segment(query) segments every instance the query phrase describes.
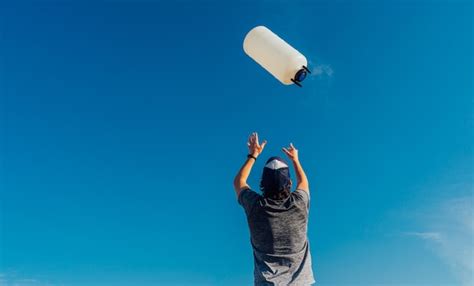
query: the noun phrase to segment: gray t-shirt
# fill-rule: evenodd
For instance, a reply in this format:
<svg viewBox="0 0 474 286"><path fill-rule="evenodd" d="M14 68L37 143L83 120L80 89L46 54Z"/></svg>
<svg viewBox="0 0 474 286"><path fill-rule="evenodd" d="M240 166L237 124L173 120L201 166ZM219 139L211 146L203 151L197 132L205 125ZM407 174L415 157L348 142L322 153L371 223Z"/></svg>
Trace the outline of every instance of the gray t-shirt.
<svg viewBox="0 0 474 286"><path fill-rule="evenodd" d="M245 210L250 231L254 257L254 285L309 285L315 282L312 271L310 250L307 235L307 228L309 208L309 193L303 190L296 190L287 198L283 200L275 200L264 197L249 189L240 192L238 200Z"/></svg>

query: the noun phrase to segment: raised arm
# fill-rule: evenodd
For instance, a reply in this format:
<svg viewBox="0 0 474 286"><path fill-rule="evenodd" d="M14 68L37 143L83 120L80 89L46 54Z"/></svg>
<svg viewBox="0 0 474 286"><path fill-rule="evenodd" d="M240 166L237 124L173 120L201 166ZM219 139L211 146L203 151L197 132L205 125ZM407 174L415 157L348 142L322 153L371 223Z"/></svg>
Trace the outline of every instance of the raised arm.
<svg viewBox="0 0 474 286"><path fill-rule="evenodd" d="M282 148L283 151L289 158L293 163L297 179L297 184L296 189L300 189L309 192L309 183L298 157L298 150L294 147L292 143L290 143L290 146L286 148Z"/></svg>
<svg viewBox="0 0 474 286"><path fill-rule="evenodd" d="M249 187L247 183L247 179L255 162L255 158L257 158L263 150L267 142L265 139L262 143L263 144L259 144L258 138L258 134L254 131L249 137L247 144L249 151L249 153L252 157L249 156L246 160L243 165L238 172L234 179L234 189L238 198L240 192L244 189Z"/></svg>

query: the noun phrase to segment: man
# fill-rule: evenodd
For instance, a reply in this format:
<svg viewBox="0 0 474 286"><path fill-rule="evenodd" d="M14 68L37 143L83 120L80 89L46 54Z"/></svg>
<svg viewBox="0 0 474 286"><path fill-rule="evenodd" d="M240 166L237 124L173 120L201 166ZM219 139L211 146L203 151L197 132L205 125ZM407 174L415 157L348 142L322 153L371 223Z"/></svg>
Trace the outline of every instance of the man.
<svg viewBox="0 0 474 286"><path fill-rule="evenodd" d="M264 140L260 145L257 133L252 133L248 140L249 153L245 162L234 179L234 186L239 203L244 208L249 226L254 257L254 285L309 285L315 282L312 271L310 250L307 235L307 230L309 206L309 190L308 181L298 158L298 151L292 144L287 148L282 148L283 151L292 162L296 173L297 182L295 191L291 192L292 182L289 175L289 168L285 161L278 157L271 157L266 163L263 171L260 185L261 195L251 190L247 183L247 179L255 162L263 150L267 142Z"/></svg>

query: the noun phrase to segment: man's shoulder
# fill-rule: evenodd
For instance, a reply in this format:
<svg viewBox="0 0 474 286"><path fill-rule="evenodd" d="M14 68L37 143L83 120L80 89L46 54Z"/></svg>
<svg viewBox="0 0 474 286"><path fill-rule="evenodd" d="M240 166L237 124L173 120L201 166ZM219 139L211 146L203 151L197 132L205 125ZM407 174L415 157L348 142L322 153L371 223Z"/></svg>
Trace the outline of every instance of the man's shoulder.
<svg viewBox="0 0 474 286"><path fill-rule="evenodd" d="M292 195L295 199L300 200L309 201L310 199L310 195L309 191L304 190L300 189L297 189L291 193L291 197Z"/></svg>
<svg viewBox="0 0 474 286"><path fill-rule="evenodd" d="M262 196L249 188L247 188L242 190L239 194L238 198L238 202L246 211L248 215L252 209L256 204L257 202L261 197Z"/></svg>
<svg viewBox="0 0 474 286"><path fill-rule="evenodd" d="M239 194L238 199L239 203L242 199L255 199L261 197L261 195L254 191L250 188L245 188L241 190Z"/></svg>

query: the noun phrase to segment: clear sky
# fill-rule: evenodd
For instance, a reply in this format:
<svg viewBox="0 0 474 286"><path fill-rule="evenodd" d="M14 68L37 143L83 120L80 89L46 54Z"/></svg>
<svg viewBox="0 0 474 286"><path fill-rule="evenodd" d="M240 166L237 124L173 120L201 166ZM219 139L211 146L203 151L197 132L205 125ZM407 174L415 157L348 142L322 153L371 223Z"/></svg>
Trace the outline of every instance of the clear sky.
<svg viewBox="0 0 474 286"><path fill-rule="evenodd" d="M256 190L265 158L277 154L292 141L300 151L300 159L308 175L312 192L309 235L318 285L473 285L473 252L473 5L471 1L419 1L290 1L106 1L99 4L64 1L0 3L0 220L0 284L25 286L56 285L251 285L253 260L244 212L236 201L231 180L247 156L246 137L255 130L269 143L250 176L250 183ZM244 35L256 25L266 25L309 58L314 75L305 81L303 88L282 85L242 52Z"/></svg>

